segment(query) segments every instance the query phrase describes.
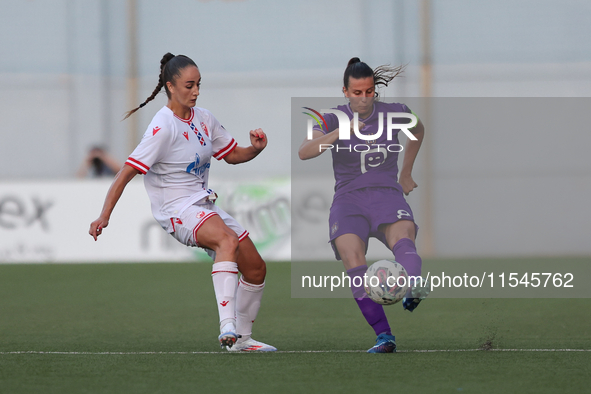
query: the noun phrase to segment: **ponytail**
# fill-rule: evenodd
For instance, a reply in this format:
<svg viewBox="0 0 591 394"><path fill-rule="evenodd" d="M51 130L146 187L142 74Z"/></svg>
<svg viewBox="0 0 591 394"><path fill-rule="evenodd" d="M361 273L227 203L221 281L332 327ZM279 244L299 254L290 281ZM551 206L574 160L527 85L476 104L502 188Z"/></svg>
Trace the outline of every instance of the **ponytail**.
<svg viewBox="0 0 591 394"><path fill-rule="evenodd" d="M396 77L404 71L405 65L401 65L396 67L392 67L388 65L382 65L375 68L373 73L374 81L375 85L382 85L387 87L389 82L390 82Z"/></svg>
<svg viewBox="0 0 591 394"><path fill-rule="evenodd" d="M376 86L381 85L386 86L396 77L403 72L405 65L401 65L397 67L392 67L388 65L382 65L377 67L373 70L365 63L360 61L359 57L354 57L349 60L344 73L343 86L348 90L349 80L351 77L356 79L372 77ZM377 97L377 90L376 95Z"/></svg>
<svg viewBox="0 0 591 394"><path fill-rule="evenodd" d="M127 112L123 120L126 119L155 98L156 96L162 89L164 87L168 98L170 99L170 93L166 84L168 82L174 82L174 79L179 76L181 70L190 65L197 67L195 63L189 58L183 55L178 55L176 56L170 53L166 53L162 58L160 62L160 70L159 81L156 87L148 98L136 108Z"/></svg>

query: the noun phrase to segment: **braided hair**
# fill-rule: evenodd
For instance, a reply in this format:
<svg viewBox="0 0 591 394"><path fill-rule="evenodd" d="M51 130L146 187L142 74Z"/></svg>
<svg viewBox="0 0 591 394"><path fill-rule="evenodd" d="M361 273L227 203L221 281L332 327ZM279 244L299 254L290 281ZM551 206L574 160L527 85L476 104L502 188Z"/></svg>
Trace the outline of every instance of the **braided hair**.
<svg viewBox="0 0 591 394"><path fill-rule="evenodd" d="M148 102L152 101L161 90L164 87L168 98L170 99L171 95L166 84L168 82L174 83L174 81L180 74L181 70L188 66L197 66L193 60L184 55L174 55L169 52L163 56L160 62L160 70L159 81L156 87L148 98L136 108L129 111L125 115L124 120L141 108L143 108Z"/></svg>
<svg viewBox="0 0 591 394"><path fill-rule="evenodd" d="M360 61L359 57L355 57L350 59L344 72L343 85L347 90L348 88L350 78L358 79L370 77L373 77L374 85L378 86L381 85L386 86L396 77L404 71L405 65L401 65L397 67L392 67L388 65L381 65L372 70L366 63ZM374 96L378 96L377 90Z"/></svg>

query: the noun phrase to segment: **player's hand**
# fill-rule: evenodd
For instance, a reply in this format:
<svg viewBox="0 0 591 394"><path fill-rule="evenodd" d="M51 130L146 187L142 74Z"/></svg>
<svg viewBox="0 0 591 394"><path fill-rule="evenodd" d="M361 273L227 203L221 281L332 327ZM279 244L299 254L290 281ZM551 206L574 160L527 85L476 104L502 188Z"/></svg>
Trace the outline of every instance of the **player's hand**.
<svg viewBox="0 0 591 394"><path fill-rule="evenodd" d="M418 187L418 186L414 181L411 175L404 175L400 175L399 183L402 187L404 194L408 196L411 191Z"/></svg>
<svg viewBox="0 0 591 394"><path fill-rule="evenodd" d="M354 134L354 119L352 119L350 123L350 131L349 129L350 135L352 135ZM362 130L365 126L365 123L358 121L357 128L358 126L358 131Z"/></svg>
<svg viewBox="0 0 591 394"><path fill-rule="evenodd" d="M256 150L260 152L261 151L267 146L267 139L266 135L263 131L263 130L259 128L260 129L252 130L250 132L250 138L251 144Z"/></svg>
<svg viewBox="0 0 591 394"><path fill-rule="evenodd" d="M108 219L99 218L91 223L89 231L89 234L93 237L96 242L98 237L98 236L102 234L102 230L108 226Z"/></svg>

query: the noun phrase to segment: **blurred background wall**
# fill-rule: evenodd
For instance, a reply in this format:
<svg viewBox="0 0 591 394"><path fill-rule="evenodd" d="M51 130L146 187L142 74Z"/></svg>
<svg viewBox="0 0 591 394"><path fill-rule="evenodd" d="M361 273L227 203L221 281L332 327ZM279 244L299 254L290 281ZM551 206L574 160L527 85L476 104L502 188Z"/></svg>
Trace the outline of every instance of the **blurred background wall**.
<svg viewBox="0 0 591 394"><path fill-rule="evenodd" d="M481 2L466 0L342 0L277 2L269 0L222 1L172 0L2 0L0 18L0 195L13 183L72 179L91 146L102 145L122 162L128 156L156 111L167 102L164 94L122 123L123 113L143 102L157 84L160 58L168 51L193 57L204 75L198 105L210 109L243 146L248 143L247 131L261 126L269 135L270 146L258 159L238 167L214 163L211 180L288 178L290 174L290 97L341 96L342 74L348 59L356 55L373 67L382 64L408 64L404 76L380 93L386 97L590 97L591 86L591 3L584 0L529 0ZM591 145L588 125L539 136L535 148L520 140L523 147L480 163L476 172L460 168L433 143L444 137L460 152L470 152L476 158L487 152L486 142L453 135L437 135L436 125L431 125L432 145L421 152L414 179L422 186L409 199L427 234L427 254L441 256L537 254L591 254L591 246L579 234L590 234L585 199L591 183L591 164L586 147ZM471 232L473 216L449 216L442 213L455 202L458 194L482 195L500 179L510 179L521 191L520 203L494 207L503 213L487 226L491 234L502 234L525 209L533 210L528 215L541 215L548 209L559 212L549 223L561 223L557 232L524 221L518 233L529 242L497 246L487 234ZM547 189L558 206L524 206L522 201L535 201L538 191ZM84 222L98 214L104 195L90 204ZM552 163L552 171L538 170L532 163ZM549 151L547 157L539 158L540 149ZM475 211L487 209L487 205L475 205ZM452 183L462 187L445 190ZM553 149L556 143L568 148ZM498 166L504 160L512 166Z"/></svg>

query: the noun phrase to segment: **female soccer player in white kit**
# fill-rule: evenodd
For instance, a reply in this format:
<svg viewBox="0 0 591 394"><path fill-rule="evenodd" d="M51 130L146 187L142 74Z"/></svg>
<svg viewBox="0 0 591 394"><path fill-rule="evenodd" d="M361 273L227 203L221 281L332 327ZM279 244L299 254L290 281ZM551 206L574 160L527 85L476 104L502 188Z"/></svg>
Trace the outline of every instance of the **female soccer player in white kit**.
<svg viewBox="0 0 591 394"><path fill-rule="evenodd" d="M128 112L127 117L147 104L164 88L168 97L168 103L154 117L139 144L116 176L107 194L102 211L98 219L91 223L89 233L95 240L109 224L109 218L127 183L138 174L144 174L145 187L151 202L152 212L159 224L176 239L187 246L203 247L214 260L212 275L220 319L220 334L218 339L222 347L232 351L276 351L275 347L256 341L250 337L253 324L259 309L265 283L266 266L244 228L225 212L214 205L216 195L208 186L208 177L211 157L233 164L243 163L256 157L267 145L266 134L260 129L250 131L251 147L239 147L232 137L209 111L195 106L199 93L201 78L200 71L194 62L186 56L167 53L161 60L159 83L149 98L137 108ZM238 281L238 271L243 275Z"/></svg>

